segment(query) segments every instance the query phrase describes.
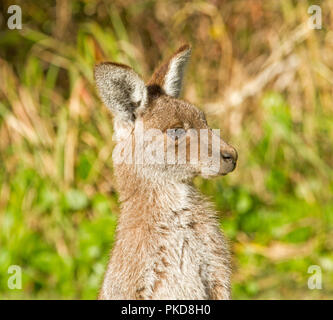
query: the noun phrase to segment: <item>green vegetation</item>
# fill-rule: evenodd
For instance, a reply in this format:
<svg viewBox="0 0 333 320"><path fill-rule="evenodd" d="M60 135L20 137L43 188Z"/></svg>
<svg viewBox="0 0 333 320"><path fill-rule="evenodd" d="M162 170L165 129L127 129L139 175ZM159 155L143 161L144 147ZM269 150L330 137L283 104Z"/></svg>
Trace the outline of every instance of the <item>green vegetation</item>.
<svg viewBox="0 0 333 320"><path fill-rule="evenodd" d="M112 169L112 128L111 117L98 98L94 87L92 70L95 63L102 60L111 60L131 65L147 79L160 60L184 42L193 44L193 54L186 79L183 97L206 111L211 126L222 129L222 137L236 147L239 153L239 167L230 175L212 180L195 179L196 186L212 199L221 217L221 226L230 240L233 253L233 299L333 299L333 77L333 1L316 1L321 5L323 16L323 29L310 31L307 27L309 1L182 1L64 1L14 1L22 7L23 30L9 30L6 25L9 1L2 1L0 25L0 299L22 298L27 299L92 299L96 297L113 241L119 210ZM9 265L21 265L23 278L23 290L10 290L7 285ZM322 290L308 290L308 267L317 264L322 270Z"/></svg>

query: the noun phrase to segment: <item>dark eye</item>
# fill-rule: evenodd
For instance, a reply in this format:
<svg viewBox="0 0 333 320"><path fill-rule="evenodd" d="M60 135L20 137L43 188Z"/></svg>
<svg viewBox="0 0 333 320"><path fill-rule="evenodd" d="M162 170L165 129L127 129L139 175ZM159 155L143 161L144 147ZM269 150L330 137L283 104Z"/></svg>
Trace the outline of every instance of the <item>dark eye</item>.
<svg viewBox="0 0 333 320"><path fill-rule="evenodd" d="M175 140L180 138L185 135L186 132L185 129L181 128L174 128L172 129L168 129L167 131L167 135L173 139Z"/></svg>

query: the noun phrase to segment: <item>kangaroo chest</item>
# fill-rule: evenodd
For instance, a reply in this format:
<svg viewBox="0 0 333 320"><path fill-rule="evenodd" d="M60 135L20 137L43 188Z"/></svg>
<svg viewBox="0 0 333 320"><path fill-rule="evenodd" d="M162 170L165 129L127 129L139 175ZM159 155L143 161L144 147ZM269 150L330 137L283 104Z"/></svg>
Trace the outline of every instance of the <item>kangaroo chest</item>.
<svg viewBox="0 0 333 320"><path fill-rule="evenodd" d="M214 271L214 247L213 238L216 231L216 226L207 224L207 221L201 221L193 216L193 213L189 211L181 212L173 212L173 218L169 217L169 221L162 221L156 224L154 232L156 233L152 238L152 243L147 244L147 249L151 254L151 258L146 261L147 263L142 275L146 290L144 298L150 297L156 299L173 296L179 299L186 299L192 297L195 292L197 299L208 299L209 295L207 283L211 281L211 276Z"/></svg>

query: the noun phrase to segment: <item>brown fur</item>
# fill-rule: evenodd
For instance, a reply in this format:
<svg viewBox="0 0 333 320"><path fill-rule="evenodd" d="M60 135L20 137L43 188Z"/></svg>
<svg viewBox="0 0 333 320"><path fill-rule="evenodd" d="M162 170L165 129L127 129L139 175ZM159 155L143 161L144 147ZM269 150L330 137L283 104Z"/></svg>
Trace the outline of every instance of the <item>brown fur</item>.
<svg viewBox="0 0 333 320"><path fill-rule="evenodd" d="M115 164L114 170L117 180L121 210L116 235L115 243L98 299L230 299L230 255L227 242L220 230L216 214L210 207L209 203L196 191L191 182L192 178L201 173L202 166L206 159L200 158L198 164L192 165L186 157L186 164ZM130 69L121 65L112 64L108 70L106 64L97 66L95 72L96 83L102 99L115 115L116 140L131 149L130 141L135 141L134 129L139 121L143 123L144 129L157 128L161 130L160 141L168 141L167 129L175 128L192 129L197 132L201 129L209 129L204 114L198 109L187 102L177 99L180 89L184 66L190 51L190 46L183 46L165 63L155 72L148 86L144 88L139 77ZM221 139L219 152L220 162L220 171L214 174L226 174L234 169L237 158L236 150ZM189 137L186 137L186 148L189 149ZM118 84L119 80L123 84L121 93Z"/></svg>

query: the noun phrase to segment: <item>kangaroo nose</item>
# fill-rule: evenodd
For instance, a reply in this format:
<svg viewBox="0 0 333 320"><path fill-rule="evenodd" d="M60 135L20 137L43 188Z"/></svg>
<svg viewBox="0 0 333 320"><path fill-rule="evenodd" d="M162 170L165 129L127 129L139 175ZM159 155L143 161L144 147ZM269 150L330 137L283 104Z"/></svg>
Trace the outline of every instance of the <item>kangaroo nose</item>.
<svg viewBox="0 0 333 320"><path fill-rule="evenodd" d="M238 156L237 151L233 148L231 148L227 151L222 151L221 153L223 160L225 160L227 162L231 162L235 164L237 160Z"/></svg>

